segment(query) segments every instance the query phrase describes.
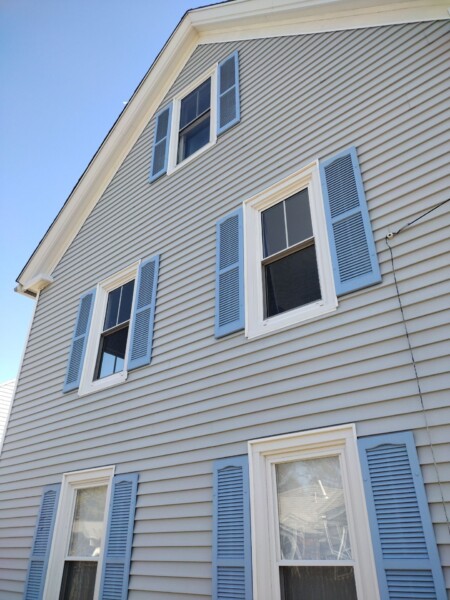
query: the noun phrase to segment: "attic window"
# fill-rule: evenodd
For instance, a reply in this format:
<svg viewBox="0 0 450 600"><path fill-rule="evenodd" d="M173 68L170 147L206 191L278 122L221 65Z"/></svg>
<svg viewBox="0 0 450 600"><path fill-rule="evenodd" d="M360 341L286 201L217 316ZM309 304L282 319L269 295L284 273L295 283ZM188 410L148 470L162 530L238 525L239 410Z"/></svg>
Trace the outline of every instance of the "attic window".
<svg viewBox="0 0 450 600"><path fill-rule="evenodd" d="M179 163L193 154L208 143L210 139L211 103L211 78L209 78L181 100L177 163Z"/></svg>

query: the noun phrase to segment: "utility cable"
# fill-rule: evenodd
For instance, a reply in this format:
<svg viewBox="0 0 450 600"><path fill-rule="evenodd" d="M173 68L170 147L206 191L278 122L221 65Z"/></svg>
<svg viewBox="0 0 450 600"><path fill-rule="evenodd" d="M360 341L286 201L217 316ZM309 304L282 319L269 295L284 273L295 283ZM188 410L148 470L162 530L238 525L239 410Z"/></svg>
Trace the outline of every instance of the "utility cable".
<svg viewBox="0 0 450 600"><path fill-rule="evenodd" d="M439 490L447 526L450 534L450 520L445 500L437 463L434 451L430 427L428 421L425 405L413 349L399 289L395 266L393 251L389 241L397 235L432 212L450 201L450 197L448 199L436 205L412 221L406 224L395 232L391 232L386 235L385 241L389 250L396 293L398 301L404 328L412 363L423 415L430 447Z"/></svg>

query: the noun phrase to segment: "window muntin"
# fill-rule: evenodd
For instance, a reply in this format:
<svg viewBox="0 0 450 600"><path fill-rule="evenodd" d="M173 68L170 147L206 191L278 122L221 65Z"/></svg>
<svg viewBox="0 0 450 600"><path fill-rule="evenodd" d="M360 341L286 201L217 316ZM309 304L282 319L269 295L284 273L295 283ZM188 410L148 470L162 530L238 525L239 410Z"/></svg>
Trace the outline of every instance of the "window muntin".
<svg viewBox="0 0 450 600"><path fill-rule="evenodd" d="M114 374L123 371L125 363L125 357L127 346L130 320L134 289L134 279L121 286L109 292L103 329L100 340L99 349L95 379L100 379Z"/></svg>
<svg viewBox="0 0 450 600"><path fill-rule="evenodd" d="M196 152L210 142L211 98L211 79L210 77L194 90L182 99L180 105L180 116L178 146L177 163L181 162Z"/></svg>

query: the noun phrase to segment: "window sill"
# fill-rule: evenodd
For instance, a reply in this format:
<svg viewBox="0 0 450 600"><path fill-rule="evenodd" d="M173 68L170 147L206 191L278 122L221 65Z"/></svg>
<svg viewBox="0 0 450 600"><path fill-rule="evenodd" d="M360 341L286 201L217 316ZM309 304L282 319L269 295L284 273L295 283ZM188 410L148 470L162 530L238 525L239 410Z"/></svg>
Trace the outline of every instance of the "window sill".
<svg viewBox="0 0 450 600"><path fill-rule="evenodd" d="M289 311L262 321L253 320L247 315L246 321L248 324L246 331L246 337L249 339L255 339L279 331L292 328L301 324L312 321L336 310L338 305L337 301L332 303L326 303L319 301L300 308Z"/></svg>
<svg viewBox="0 0 450 600"><path fill-rule="evenodd" d="M88 384L84 386L80 386L78 393L78 396L81 397L118 385L126 381L128 373L127 371L123 371L107 377L93 381Z"/></svg>
<svg viewBox="0 0 450 600"><path fill-rule="evenodd" d="M169 168L167 172L167 176L177 172L181 169L186 165L189 164L205 152L216 144L217 139L216 137L213 139L204 146L198 150L190 156L174 166Z"/></svg>

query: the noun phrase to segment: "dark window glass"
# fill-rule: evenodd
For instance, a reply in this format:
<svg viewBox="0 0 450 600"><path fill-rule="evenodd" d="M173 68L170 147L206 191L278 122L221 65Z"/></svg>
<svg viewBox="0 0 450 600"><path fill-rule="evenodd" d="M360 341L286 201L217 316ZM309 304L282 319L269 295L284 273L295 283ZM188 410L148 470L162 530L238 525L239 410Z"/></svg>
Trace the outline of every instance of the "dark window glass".
<svg viewBox="0 0 450 600"><path fill-rule="evenodd" d="M291 246L308 238L313 235L308 195L308 190L304 189L286 200L285 203L287 230L288 228L288 246Z"/></svg>
<svg viewBox="0 0 450 600"><path fill-rule="evenodd" d="M108 294L108 299L106 313L105 317L104 330L109 329L117 324L118 313L119 309L121 293L121 286Z"/></svg>
<svg viewBox="0 0 450 600"><path fill-rule="evenodd" d="M307 567L280 567L281 599L283 600L357 600L353 568L348 566L322 567L317 566Z"/></svg>
<svg viewBox="0 0 450 600"><path fill-rule="evenodd" d="M314 244L269 264L264 266L265 276L266 304L266 318L270 317L312 302L321 298L320 286Z"/></svg>
<svg viewBox="0 0 450 600"><path fill-rule="evenodd" d="M181 101L180 114L180 128L178 150L178 162L180 162L196 152L210 141L210 103L211 81L209 78Z"/></svg>
<svg viewBox="0 0 450 600"><path fill-rule="evenodd" d="M103 378L123 370L124 366L124 361L127 343L128 331L128 324L124 327L111 333L103 335L100 345L99 361L97 373L97 379Z"/></svg>
<svg viewBox="0 0 450 600"><path fill-rule="evenodd" d="M79 561L66 561L64 565L64 569L59 600L93 600L97 567L97 562Z"/></svg>
<svg viewBox="0 0 450 600"><path fill-rule="evenodd" d="M286 248L287 244L284 211L284 203L281 202L262 212L262 221L263 239L264 257L267 257L280 251Z"/></svg>
<svg viewBox="0 0 450 600"><path fill-rule="evenodd" d="M204 116L180 133L178 162L180 162L193 154L202 147L209 143L210 139L210 116L208 111L208 114Z"/></svg>
<svg viewBox="0 0 450 600"><path fill-rule="evenodd" d="M133 301L134 281L130 281L122 287L122 291L121 300L118 317L117 323L119 324L130 320L132 301Z"/></svg>
<svg viewBox="0 0 450 600"><path fill-rule="evenodd" d="M107 330L119 324L129 320L131 312L131 308L133 297L134 281L130 281L124 285L112 291L108 294L108 299L104 326L104 330Z"/></svg>
<svg viewBox="0 0 450 600"><path fill-rule="evenodd" d="M180 114L180 129L182 129L191 123L206 111L210 109L210 79L208 79L181 101Z"/></svg>

